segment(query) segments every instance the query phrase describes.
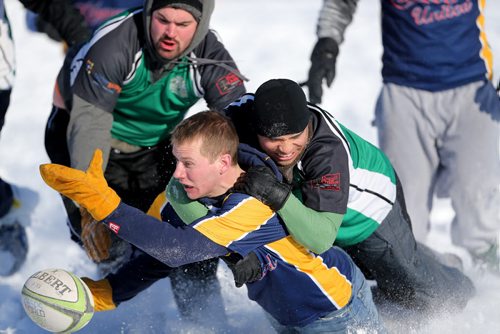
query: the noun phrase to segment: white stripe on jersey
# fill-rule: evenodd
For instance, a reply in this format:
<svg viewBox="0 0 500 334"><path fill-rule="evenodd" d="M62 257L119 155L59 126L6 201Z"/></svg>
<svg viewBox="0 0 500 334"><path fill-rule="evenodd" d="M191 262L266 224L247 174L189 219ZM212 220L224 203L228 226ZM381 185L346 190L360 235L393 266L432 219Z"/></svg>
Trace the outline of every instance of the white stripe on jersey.
<svg viewBox="0 0 500 334"><path fill-rule="evenodd" d="M141 49L135 54L134 58L134 62L132 68L130 72L126 77L123 83L124 86L134 79L137 69L142 61L143 59L143 50Z"/></svg>
<svg viewBox="0 0 500 334"><path fill-rule="evenodd" d="M391 181L389 177L380 173L375 172L360 168L357 168L353 174L351 174L350 178L351 188L355 188L359 191L377 193L379 197L383 197L388 202L392 203L395 201L396 193L396 188Z"/></svg>
<svg viewBox="0 0 500 334"><path fill-rule="evenodd" d="M381 223L391 209L396 197L396 187L388 176L380 173L361 168L354 168L354 164L350 152L350 146L339 124L332 115L326 111L311 105L308 106L318 112L326 121L330 130L340 139L347 153L350 177L349 197L347 207L368 217L379 223Z"/></svg>
<svg viewBox="0 0 500 334"><path fill-rule="evenodd" d="M205 92L201 84L201 75L199 71L197 66L196 61L194 61L192 66L190 66L189 73L190 73L190 77L192 81L194 84L195 91L195 95L199 98L203 97L205 94ZM197 58L194 52L189 53L189 57L195 59Z"/></svg>
<svg viewBox="0 0 500 334"><path fill-rule="evenodd" d="M91 39L87 43L82 46L78 52L73 58L70 69L70 86L73 86L75 79L81 68L83 64L83 60L88 52L88 50L104 36L118 27L129 18L137 13L142 11L142 9L138 9L125 16L119 16L112 19L104 25L97 30L96 30ZM136 67L134 67L131 72L126 77L132 79L135 73ZM143 55L140 53L135 56L136 60Z"/></svg>

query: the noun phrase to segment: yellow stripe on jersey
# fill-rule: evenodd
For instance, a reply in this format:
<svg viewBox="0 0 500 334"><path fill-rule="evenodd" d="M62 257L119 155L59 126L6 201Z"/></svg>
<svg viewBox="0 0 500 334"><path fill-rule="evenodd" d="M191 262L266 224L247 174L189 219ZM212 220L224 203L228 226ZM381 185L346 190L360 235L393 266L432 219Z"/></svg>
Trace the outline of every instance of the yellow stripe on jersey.
<svg viewBox="0 0 500 334"><path fill-rule="evenodd" d="M251 232L259 229L262 225L266 224L269 219L274 216L273 211L267 206L253 197L249 197L243 200L229 211L220 216L208 218L197 223L194 228L214 242L222 246L226 247L234 241L241 239Z"/></svg>
<svg viewBox="0 0 500 334"><path fill-rule="evenodd" d="M478 3L480 14L477 19L476 23L480 31L480 40L482 47L480 53L480 57L484 60L487 71L487 76L489 80L492 80L493 72L492 74L493 62L493 54L486 37L485 28L485 24L484 9L486 4L486 0L480 0Z"/></svg>
<svg viewBox="0 0 500 334"><path fill-rule="evenodd" d="M151 205L147 212L147 214L156 218L159 220L162 220L161 216L161 212L167 203L166 192L164 191L159 194Z"/></svg>
<svg viewBox="0 0 500 334"><path fill-rule="evenodd" d="M352 294L352 284L336 267L328 268L323 262L322 258L312 253L298 243L290 236L268 244L265 247L269 249L280 257L284 261L294 266L298 270L308 275L311 279L332 303L338 310L348 304Z"/></svg>

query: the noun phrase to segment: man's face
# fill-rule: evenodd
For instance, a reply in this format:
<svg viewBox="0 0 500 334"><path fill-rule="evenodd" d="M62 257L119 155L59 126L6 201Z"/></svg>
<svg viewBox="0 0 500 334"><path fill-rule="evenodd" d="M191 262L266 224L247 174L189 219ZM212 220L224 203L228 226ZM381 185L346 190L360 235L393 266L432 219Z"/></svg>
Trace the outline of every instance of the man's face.
<svg viewBox="0 0 500 334"><path fill-rule="evenodd" d="M219 183L220 171L220 165L218 159L213 163L206 157L201 154L200 150L202 142L200 138L195 140L178 145L173 145L173 153L177 160L176 168L173 175L183 185L187 195L191 199L198 199L202 197L213 197L219 195L217 192Z"/></svg>
<svg viewBox="0 0 500 334"><path fill-rule="evenodd" d="M153 44L157 52L162 58L169 59L173 59L179 56L190 44L196 31L198 23L188 11L181 9L177 9L168 7L164 7L156 10L152 13L150 32Z"/></svg>
<svg viewBox="0 0 500 334"><path fill-rule="evenodd" d="M273 138L266 137L259 135L257 136L261 148L279 167L289 167L295 165L301 156L307 145L309 134L308 136L309 130L307 126L302 132Z"/></svg>

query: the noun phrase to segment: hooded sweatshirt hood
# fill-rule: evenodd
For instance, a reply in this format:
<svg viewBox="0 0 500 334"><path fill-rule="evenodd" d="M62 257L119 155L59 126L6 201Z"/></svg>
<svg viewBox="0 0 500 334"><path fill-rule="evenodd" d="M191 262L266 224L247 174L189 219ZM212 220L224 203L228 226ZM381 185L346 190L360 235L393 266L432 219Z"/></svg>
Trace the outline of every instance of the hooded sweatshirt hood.
<svg viewBox="0 0 500 334"><path fill-rule="evenodd" d="M152 11L152 7L154 0L145 0L144 5L144 12L143 10L144 19L147 49L154 62L169 66L168 65L172 62L187 55L197 46L198 46L208 33L210 21L214 8L214 0L198 0L202 3L203 7L201 11L201 15L196 31L190 44L176 59L165 59L158 54L151 39L150 30Z"/></svg>

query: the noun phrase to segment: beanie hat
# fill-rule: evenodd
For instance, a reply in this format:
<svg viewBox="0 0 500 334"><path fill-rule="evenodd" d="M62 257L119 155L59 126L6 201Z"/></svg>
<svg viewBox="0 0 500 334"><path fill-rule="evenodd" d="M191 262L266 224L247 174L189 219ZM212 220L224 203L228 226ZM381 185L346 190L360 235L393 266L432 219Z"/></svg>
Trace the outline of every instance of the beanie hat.
<svg viewBox="0 0 500 334"><path fill-rule="evenodd" d="M203 5L201 0L179 0L175 1L171 0L153 0L151 8L151 12L156 10L160 8L169 7L186 10L199 22L202 15Z"/></svg>
<svg viewBox="0 0 500 334"><path fill-rule="evenodd" d="M294 81L286 79L273 79L266 82L259 87L255 93L254 102L254 109L250 114L251 120L257 134L267 137L273 138L285 135L299 133L305 129L310 119L311 114L307 106L307 101L304 93L300 86Z"/></svg>

